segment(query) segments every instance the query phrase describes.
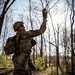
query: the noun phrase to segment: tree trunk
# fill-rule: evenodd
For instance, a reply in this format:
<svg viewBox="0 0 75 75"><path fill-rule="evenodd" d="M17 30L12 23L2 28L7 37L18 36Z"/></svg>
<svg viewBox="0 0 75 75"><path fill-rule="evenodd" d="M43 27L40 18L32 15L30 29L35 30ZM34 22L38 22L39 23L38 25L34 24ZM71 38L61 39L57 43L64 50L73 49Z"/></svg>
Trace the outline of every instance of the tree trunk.
<svg viewBox="0 0 75 75"><path fill-rule="evenodd" d="M45 56L45 70L47 67L47 48L46 50L47 46L46 48L46 42L45 38L44 38L45 50L46 55Z"/></svg>
<svg viewBox="0 0 75 75"><path fill-rule="evenodd" d="M10 8L10 6L14 3L15 0L12 1L10 4L9 3L10 2L10 0L8 0L4 3L4 6L1 15L0 15L0 36L1 36L2 26L3 26L4 19L6 12L8 11L9 8ZM9 5L8 5L9 4Z"/></svg>
<svg viewBox="0 0 75 75"><path fill-rule="evenodd" d="M59 65L59 27L57 23L58 28L57 37L57 43L56 48L57 60L56 58L57 62L57 75L59 75L58 71Z"/></svg>
<svg viewBox="0 0 75 75"><path fill-rule="evenodd" d="M71 15L71 19L70 17L71 21L71 58L72 70L72 75L74 75L74 55L73 42L73 30L74 18L74 0L72 0L72 6L71 10L72 8Z"/></svg>
<svg viewBox="0 0 75 75"><path fill-rule="evenodd" d="M43 55L43 35L41 35L41 46L40 53L40 57L44 56Z"/></svg>
<svg viewBox="0 0 75 75"><path fill-rule="evenodd" d="M49 42L49 67L51 63L51 45ZM50 42L50 28L49 30L49 35L48 33L49 41Z"/></svg>

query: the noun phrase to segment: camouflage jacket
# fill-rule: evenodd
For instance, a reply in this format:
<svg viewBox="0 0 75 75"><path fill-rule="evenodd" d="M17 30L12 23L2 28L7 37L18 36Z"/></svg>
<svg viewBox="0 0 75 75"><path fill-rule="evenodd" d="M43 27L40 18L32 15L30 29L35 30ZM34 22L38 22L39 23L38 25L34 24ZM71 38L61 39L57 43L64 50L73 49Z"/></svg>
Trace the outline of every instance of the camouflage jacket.
<svg viewBox="0 0 75 75"><path fill-rule="evenodd" d="M23 32L17 32L16 35L16 39L18 44L18 48L17 46L19 53L20 53L24 51L26 51L32 48L31 40L32 38L40 35L43 34L46 29L46 20L44 23L44 20L40 28L41 29L36 30L32 30ZM19 41L18 42L18 40L19 40Z"/></svg>

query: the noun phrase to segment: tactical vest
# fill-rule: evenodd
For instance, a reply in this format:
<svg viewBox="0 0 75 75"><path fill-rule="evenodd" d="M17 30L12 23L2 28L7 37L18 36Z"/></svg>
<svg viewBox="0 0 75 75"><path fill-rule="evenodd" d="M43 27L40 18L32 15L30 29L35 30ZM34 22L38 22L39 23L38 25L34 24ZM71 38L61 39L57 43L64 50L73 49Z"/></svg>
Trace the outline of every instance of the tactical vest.
<svg viewBox="0 0 75 75"><path fill-rule="evenodd" d="M19 36L18 41L19 39L18 44L18 48L17 46L19 53L24 52L25 52L31 49L33 45L34 46L36 43L37 42L31 39L33 38L30 38L28 34L26 33L28 32L23 32L19 34ZM16 35L16 37L17 37L17 36Z"/></svg>
<svg viewBox="0 0 75 75"><path fill-rule="evenodd" d="M30 38L26 32L22 32L24 33L19 33L16 35L12 37L9 37L6 42L6 46L4 48L5 53L8 55L15 53L16 54L23 52L25 52L31 49L33 45L34 46L36 43L36 41L34 39Z"/></svg>

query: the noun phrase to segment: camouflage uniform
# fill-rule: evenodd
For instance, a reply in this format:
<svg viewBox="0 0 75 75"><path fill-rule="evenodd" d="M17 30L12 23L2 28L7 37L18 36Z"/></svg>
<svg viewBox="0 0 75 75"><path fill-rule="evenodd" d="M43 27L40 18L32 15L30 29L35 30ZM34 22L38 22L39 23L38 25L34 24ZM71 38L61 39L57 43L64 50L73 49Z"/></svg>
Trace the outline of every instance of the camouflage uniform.
<svg viewBox="0 0 75 75"><path fill-rule="evenodd" d="M27 49L25 45L24 46L24 47L21 45L25 44L26 44L24 40L21 39L21 36L19 40L16 44L17 47L16 48L15 54L14 54L12 59L14 66L14 71L13 75L32 75L32 70L35 70L36 69L34 65L32 63L31 58L30 60L31 47L35 45L36 43L37 42L33 39L30 40L30 43L28 48ZM20 41L24 41L22 42L20 44ZM17 34L16 37L18 36ZM17 37L17 39L18 39L18 38Z"/></svg>
<svg viewBox="0 0 75 75"><path fill-rule="evenodd" d="M21 31L16 33L16 49L15 54L14 54L12 59L14 66L14 71L13 75L32 75L32 70L35 70L35 68L32 63L30 59L31 50L32 46L36 45L32 43L33 38L32 40L32 38L40 35L43 34L46 29L46 19L43 19L43 22L40 28L41 29L35 30L25 31ZM19 22L21 21L17 22L14 24L14 29L16 31L19 25L23 25L23 22ZM16 29L15 27L16 25L17 27Z"/></svg>

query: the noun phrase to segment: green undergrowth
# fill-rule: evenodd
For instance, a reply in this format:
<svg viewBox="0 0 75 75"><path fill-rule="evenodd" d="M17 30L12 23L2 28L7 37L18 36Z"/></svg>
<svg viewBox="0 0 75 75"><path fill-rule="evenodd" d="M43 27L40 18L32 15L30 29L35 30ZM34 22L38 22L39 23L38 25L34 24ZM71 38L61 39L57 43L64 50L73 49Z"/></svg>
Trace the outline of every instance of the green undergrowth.
<svg viewBox="0 0 75 75"><path fill-rule="evenodd" d="M9 68L13 66L12 61L11 59L6 59L6 56L2 55L0 55L0 68Z"/></svg>
<svg viewBox="0 0 75 75"><path fill-rule="evenodd" d="M36 68L40 70L41 71L43 71L44 67L45 67L44 62L44 57L39 57L36 61L35 59L35 64Z"/></svg>

